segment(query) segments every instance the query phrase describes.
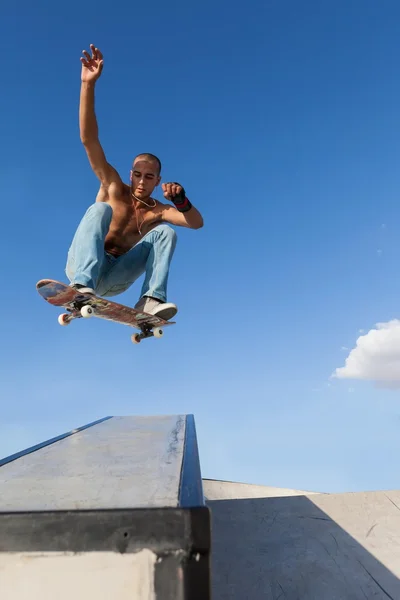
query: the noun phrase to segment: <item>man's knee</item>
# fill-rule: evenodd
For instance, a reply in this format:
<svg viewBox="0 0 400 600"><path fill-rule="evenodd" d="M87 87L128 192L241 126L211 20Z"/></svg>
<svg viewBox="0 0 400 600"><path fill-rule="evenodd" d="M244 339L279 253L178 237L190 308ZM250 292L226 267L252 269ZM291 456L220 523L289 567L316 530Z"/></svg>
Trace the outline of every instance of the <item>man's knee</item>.
<svg viewBox="0 0 400 600"><path fill-rule="evenodd" d="M107 220L111 221L113 213L112 207L108 204L103 202L94 202L87 210L85 216L92 218L98 218Z"/></svg>
<svg viewBox="0 0 400 600"><path fill-rule="evenodd" d="M176 232L171 226L166 224L164 224L157 226L157 230L160 236L161 237L166 240L173 245L175 245L177 240L177 236Z"/></svg>

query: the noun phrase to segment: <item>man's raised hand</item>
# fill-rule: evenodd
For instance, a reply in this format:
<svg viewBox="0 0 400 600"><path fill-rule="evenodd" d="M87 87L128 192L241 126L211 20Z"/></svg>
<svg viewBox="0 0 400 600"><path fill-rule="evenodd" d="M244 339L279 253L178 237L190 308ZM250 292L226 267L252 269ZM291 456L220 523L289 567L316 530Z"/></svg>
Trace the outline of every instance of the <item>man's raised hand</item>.
<svg viewBox="0 0 400 600"><path fill-rule="evenodd" d="M184 199L184 190L182 186L178 183L176 182L171 182L169 183L164 183L162 184L162 188L164 193L164 197L169 200L173 202L177 196L178 198L182 195Z"/></svg>
<svg viewBox="0 0 400 600"><path fill-rule="evenodd" d="M176 182L171 182L167 183L163 183L162 188L164 193L164 197L172 202L175 206L177 210L183 213L188 211L192 208L192 204L186 196L185 190L182 185Z"/></svg>
<svg viewBox="0 0 400 600"><path fill-rule="evenodd" d="M83 57L80 58L82 65L81 78L82 82L94 82L98 79L101 74L103 67L104 62L102 52L92 44L90 44L91 55L85 50L82 51Z"/></svg>

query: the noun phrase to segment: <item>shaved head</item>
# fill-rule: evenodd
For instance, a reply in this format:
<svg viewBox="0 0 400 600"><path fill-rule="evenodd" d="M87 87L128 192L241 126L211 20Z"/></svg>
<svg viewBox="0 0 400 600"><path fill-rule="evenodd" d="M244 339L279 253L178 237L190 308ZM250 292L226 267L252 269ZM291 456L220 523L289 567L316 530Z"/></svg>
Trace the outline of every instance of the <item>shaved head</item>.
<svg viewBox="0 0 400 600"><path fill-rule="evenodd" d="M133 164L134 164L136 160L140 159L142 160L154 162L157 164L158 168L158 172L160 175L161 171L161 166L162 168L161 162L159 158L153 154L149 153L142 153L137 155L134 159Z"/></svg>

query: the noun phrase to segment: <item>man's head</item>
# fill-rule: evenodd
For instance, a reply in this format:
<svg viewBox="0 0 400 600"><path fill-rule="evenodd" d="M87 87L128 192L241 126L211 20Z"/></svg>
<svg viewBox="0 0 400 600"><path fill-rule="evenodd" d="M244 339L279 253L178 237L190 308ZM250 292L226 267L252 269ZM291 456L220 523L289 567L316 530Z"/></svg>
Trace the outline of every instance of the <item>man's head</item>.
<svg viewBox="0 0 400 600"><path fill-rule="evenodd" d="M145 200L150 197L153 192L155 187L161 182L161 162L155 155L148 153L144 153L136 156L133 163L130 175L131 185L133 194L140 200Z"/></svg>

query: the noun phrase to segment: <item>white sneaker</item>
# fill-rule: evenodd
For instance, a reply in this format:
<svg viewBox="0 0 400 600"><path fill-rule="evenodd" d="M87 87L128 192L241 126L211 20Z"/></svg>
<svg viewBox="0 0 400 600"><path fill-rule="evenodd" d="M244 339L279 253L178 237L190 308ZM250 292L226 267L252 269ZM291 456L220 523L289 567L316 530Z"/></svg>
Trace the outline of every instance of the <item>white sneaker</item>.
<svg viewBox="0 0 400 600"><path fill-rule="evenodd" d="M152 297L147 297L145 296L140 299L134 308L137 310L157 316L165 320L169 320L173 318L176 314L178 310L176 305L172 303L163 302L159 300Z"/></svg>
<svg viewBox="0 0 400 600"><path fill-rule="evenodd" d="M89 287L87 287L81 284L74 284L70 286L77 291L78 291L83 294L95 295L95 290Z"/></svg>

